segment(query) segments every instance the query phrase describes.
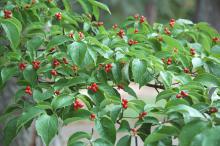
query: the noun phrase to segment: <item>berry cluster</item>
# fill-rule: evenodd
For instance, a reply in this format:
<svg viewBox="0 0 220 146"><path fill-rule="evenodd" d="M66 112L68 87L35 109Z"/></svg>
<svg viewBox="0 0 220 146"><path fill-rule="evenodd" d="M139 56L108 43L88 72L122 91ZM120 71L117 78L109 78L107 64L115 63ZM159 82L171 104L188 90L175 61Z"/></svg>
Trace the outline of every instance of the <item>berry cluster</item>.
<svg viewBox="0 0 220 146"><path fill-rule="evenodd" d="M92 83L94 84L90 84L92 85L88 87L88 89L94 91L92 92L97 92L98 90L98 85L96 83Z"/></svg>
<svg viewBox="0 0 220 146"><path fill-rule="evenodd" d="M128 41L128 43L130 46L138 43L139 42L131 39Z"/></svg>
<svg viewBox="0 0 220 146"><path fill-rule="evenodd" d="M194 48L190 48L190 53L193 57L196 53Z"/></svg>
<svg viewBox="0 0 220 146"><path fill-rule="evenodd" d="M96 115L92 113L91 115L90 113L90 118L93 122L94 119L95 121Z"/></svg>
<svg viewBox="0 0 220 146"><path fill-rule="evenodd" d="M122 39L125 34L124 30L123 29L119 29L121 30L116 34L120 37L121 37Z"/></svg>
<svg viewBox="0 0 220 146"><path fill-rule="evenodd" d="M188 96L188 93L187 93L183 91L182 91L176 95L176 98L183 98Z"/></svg>
<svg viewBox="0 0 220 146"><path fill-rule="evenodd" d="M59 12L55 14L56 19L60 21L62 18L62 14L63 13Z"/></svg>
<svg viewBox="0 0 220 146"><path fill-rule="evenodd" d="M75 111L78 111L76 110L81 109L84 105L77 99L76 99L73 105Z"/></svg>
<svg viewBox="0 0 220 146"><path fill-rule="evenodd" d="M26 64L24 63L20 63L19 65L19 69L22 71L26 68Z"/></svg>
<svg viewBox="0 0 220 146"><path fill-rule="evenodd" d="M182 70L186 73L189 73L190 72L189 68L186 68L186 67Z"/></svg>
<svg viewBox="0 0 220 146"><path fill-rule="evenodd" d="M8 10L4 10L4 18L7 19L11 18L12 16L12 11Z"/></svg>
<svg viewBox="0 0 220 146"><path fill-rule="evenodd" d="M144 23L146 18L143 16L141 16L140 19L140 23Z"/></svg>
<svg viewBox="0 0 220 146"><path fill-rule="evenodd" d="M147 112L141 112L138 117L140 120L144 118L147 114Z"/></svg>
<svg viewBox="0 0 220 146"><path fill-rule="evenodd" d="M32 93L31 88L30 86L26 86L25 91L25 93L29 94L31 97Z"/></svg>
<svg viewBox="0 0 220 146"><path fill-rule="evenodd" d="M104 22L97 22L97 26L99 27L104 25Z"/></svg>
<svg viewBox="0 0 220 146"><path fill-rule="evenodd" d="M210 114L218 112L218 109L215 107L211 107L210 106L209 111Z"/></svg>
<svg viewBox="0 0 220 146"><path fill-rule="evenodd" d="M162 58L162 60L165 64L165 61L167 65L173 64L172 63L172 58L168 58L166 62L165 58Z"/></svg>
<svg viewBox="0 0 220 146"><path fill-rule="evenodd" d="M118 27L117 23L116 25L115 23L112 27L113 29L117 29Z"/></svg>
<svg viewBox="0 0 220 146"><path fill-rule="evenodd" d="M165 34L170 35L171 35L171 31L166 27L164 29Z"/></svg>
<svg viewBox="0 0 220 146"><path fill-rule="evenodd" d="M218 43L216 42L220 42L220 39L218 37L214 37L213 39L212 37L213 42Z"/></svg>
<svg viewBox="0 0 220 146"><path fill-rule="evenodd" d="M122 107L125 109L129 108L128 107L128 100L123 98L122 99Z"/></svg>
<svg viewBox="0 0 220 146"><path fill-rule="evenodd" d="M112 67L112 65L110 64L106 64L105 67L105 72L107 73L111 71Z"/></svg>
<svg viewBox="0 0 220 146"><path fill-rule="evenodd" d="M60 65L60 62L56 59L54 59L53 62L53 66L56 67Z"/></svg>
<svg viewBox="0 0 220 146"><path fill-rule="evenodd" d="M175 24L175 19L171 19L169 23L170 27L172 27L173 28Z"/></svg>
<svg viewBox="0 0 220 146"><path fill-rule="evenodd" d="M40 68L40 61L36 60L32 62L32 64L33 68L37 70L38 69Z"/></svg>
<svg viewBox="0 0 220 146"><path fill-rule="evenodd" d="M57 76L58 75L57 71L54 69L53 70L52 69L50 73L52 74L50 75Z"/></svg>
<svg viewBox="0 0 220 146"><path fill-rule="evenodd" d="M60 96L60 91L59 90L55 90L54 93L54 94L58 96L59 94Z"/></svg>

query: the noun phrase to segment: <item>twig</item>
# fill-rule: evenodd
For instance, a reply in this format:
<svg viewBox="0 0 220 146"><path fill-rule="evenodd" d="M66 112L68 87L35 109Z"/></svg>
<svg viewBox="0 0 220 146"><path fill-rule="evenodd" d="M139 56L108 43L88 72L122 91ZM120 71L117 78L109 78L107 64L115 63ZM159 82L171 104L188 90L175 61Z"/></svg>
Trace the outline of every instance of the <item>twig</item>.
<svg viewBox="0 0 220 146"><path fill-rule="evenodd" d="M138 138L139 137L135 136L135 146L138 146Z"/></svg>
<svg viewBox="0 0 220 146"><path fill-rule="evenodd" d="M164 89L166 88L162 85L152 84L149 83L145 86L147 86L155 88Z"/></svg>

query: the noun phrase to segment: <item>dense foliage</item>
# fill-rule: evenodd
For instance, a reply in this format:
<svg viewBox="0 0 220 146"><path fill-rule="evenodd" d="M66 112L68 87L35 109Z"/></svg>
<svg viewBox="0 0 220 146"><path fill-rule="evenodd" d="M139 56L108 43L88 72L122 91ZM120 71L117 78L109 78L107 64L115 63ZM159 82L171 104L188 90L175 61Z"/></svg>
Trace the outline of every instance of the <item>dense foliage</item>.
<svg viewBox="0 0 220 146"><path fill-rule="evenodd" d="M218 111L220 104L219 90L220 84L220 48L219 33L206 23L195 24L189 20L181 19L176 20L172 19L165 25L155 23L152 27L148 24L144 16L137 15L129 17L120 25L115 24L111 29L105 29L103 22L99 22L99 11L104 10L111 13L106 5L94 0L77 0L85 12L81 15L73 12L68 0L64 0L58 4L53 0L7 0L1 12L0 24L4 33L0 39L6 44L0 47L0 56L1 85L2 89L7 81L13 77L17 79L19 88L13 98L13 102L0 117L1 121L5 123L4 136L4 145L8 146L22 128L28 128L34 121L37 133L47 146L62 126L78 120L92 120L95 124L94 130L100 135L98 139L93 139L93 133L80 131L73 133L68 142L68 146L92 145L97 146L129 146L132 138L139 137L143 140L145 146L170 146L176 138L180 146L218 146L220 139L218 135L220 131L220 115ZM142 100L138 98L134 90L128 85L132 82L138 83L140 87L147 86L155 88L158 92L155 104L149 104L147 97ZM121 97L118 90L123 90L129 94L129 98ZM126 135L116 141L116 134L122 132ZM83 94L82 90L87 90L89 94ZM164 104L157 104L163 99Z"/></svg>

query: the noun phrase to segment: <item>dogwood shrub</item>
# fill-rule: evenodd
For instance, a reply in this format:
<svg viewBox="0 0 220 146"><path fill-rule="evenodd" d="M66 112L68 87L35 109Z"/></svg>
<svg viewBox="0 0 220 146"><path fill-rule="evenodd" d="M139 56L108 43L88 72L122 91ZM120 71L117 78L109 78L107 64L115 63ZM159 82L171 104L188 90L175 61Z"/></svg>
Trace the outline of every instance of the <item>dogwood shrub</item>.
<svg viewBox="0 0 220 146"><path fill-rule="evenodd" d="M106 29L103 22L99 21L100 9L111 13L106 5L94 0L79 0L75 1L83 7L83 14L79 14L72 11L70 1L64 0L58 3L54 0L7 0L5 4L1 9L1 14L0 22L2 31L1 40L5 43L0 48L0 66L1 76L0 81L2 89L9 79L16 78L19 87L16 93L12 98L13 102L9 105L1 116L1 121L5 123L4 134L4 145L8 146L21 129L29 127L34 121L37 133L45 144L47 146L59 131L60 127L79 120L85 120L94 122L94 129L99 135L98 139L93 138L93 132L79 131L72 134L68 141L68 146L82 146L86 145L101 146L130 146L132 138L140 137L145 146L171 146L173 141L177 141L180 146L218 146L220 139L218 135L220 131L220 115L218 111L220 107L219 93L220 79L220 46L219 33L205 22L194 24L191 20L179 19L170 19L167 24L156 23L152 26L148 24L146 18L138 15L130 16L122 24L114 24L112 28ZM139 87L148 86L154 88L158 93L154 104L150 103L148 97L140 99L130 85L131 82L137 83ZM127 92L130 97L121 97L119 90ZM123 137L116 140L116 134L121 132L125 133ZM82 90L87 90L89 94L83 94ZM163 104L157 104L163 99Z"/></svg>

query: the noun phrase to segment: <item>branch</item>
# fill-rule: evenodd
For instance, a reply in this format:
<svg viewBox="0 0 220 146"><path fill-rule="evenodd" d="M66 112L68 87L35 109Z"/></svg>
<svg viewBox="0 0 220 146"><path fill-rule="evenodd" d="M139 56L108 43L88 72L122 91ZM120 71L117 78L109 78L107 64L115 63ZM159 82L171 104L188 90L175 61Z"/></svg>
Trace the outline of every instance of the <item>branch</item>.
<svg viewBox="0 0 220 146"><path fill-rule="evenodd" d="M152 84L148 83L146 86L155 88L164 89L166 88L162 85L160 85Z"/></svg>

